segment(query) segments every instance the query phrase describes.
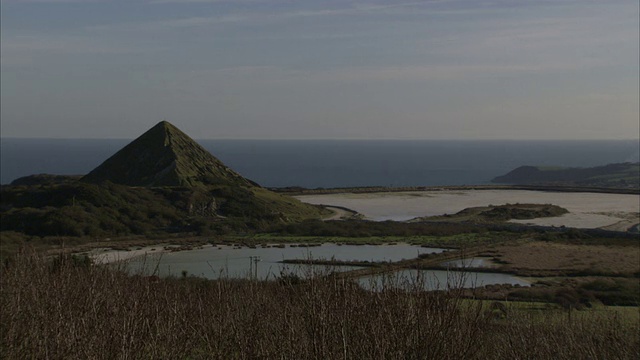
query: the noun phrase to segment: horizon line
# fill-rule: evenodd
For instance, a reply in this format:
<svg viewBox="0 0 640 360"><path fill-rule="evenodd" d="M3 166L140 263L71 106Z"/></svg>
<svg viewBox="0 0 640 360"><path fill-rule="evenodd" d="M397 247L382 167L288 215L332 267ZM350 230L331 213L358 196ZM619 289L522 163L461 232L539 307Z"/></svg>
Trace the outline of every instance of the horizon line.
<svg viewBox="0 0 640 360"><path fill-rule="evenodd" d="M482 138L478 139L470 138L376 138L228 138L224 137L220 138L191 138L197 141L202 140L243 141L506 141L510 142L525 141L618 141L640 141L640 137L636 138L591 138L577 139L555 138L550 139L540 138L523 139L503 138ZM16 139L23 140L133 140L140 136L128 138L124 137L110 137L106 138L90 137L48 137L36 136L32 137L14 136L0 136L0 140Z"/></svg>

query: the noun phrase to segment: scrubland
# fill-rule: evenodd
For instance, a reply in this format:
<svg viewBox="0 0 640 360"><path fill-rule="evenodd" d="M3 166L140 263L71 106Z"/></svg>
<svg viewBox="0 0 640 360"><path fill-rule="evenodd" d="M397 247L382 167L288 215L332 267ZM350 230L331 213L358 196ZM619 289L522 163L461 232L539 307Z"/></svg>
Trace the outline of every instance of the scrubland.
<svg viewBox="0 0 640 360"><path fill-rule="evenodd" d="M569 312L555 307L533 310L521 304L484 302L462 298L460 291L426 292L418 285L401 290L387 285L374 291L367 291L350 281L322 274L306 281L287 275L276 281L224 280L212 281L188 277L159 279L154 277L132 276L116 268L92 265L77 258L59 257L52 260L30 251L23 251L2 265L0 281L0 316L2 320L0 356L5 359L40 358L84 358L107 359L130 358L246 359L262 358L303 359L380 359L471 359L476 358L511 359L526 358L549 359L636 359L640 354L639 317L605 308Z"/></svg>

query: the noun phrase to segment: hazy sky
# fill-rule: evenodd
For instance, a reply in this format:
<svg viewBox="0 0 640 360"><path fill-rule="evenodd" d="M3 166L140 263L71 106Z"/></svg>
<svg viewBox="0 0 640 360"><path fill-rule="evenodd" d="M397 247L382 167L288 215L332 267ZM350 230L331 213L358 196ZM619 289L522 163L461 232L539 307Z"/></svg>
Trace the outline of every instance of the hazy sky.
<svg viewBox="0 0 640 360"><path fill-rule="evenodd" d="M164 118L196 138L269 138L510 139L630 139L639 137L639 1L487 0L397 1L241 0L1 0L1 133L2 137L133 138Z"/></svg>

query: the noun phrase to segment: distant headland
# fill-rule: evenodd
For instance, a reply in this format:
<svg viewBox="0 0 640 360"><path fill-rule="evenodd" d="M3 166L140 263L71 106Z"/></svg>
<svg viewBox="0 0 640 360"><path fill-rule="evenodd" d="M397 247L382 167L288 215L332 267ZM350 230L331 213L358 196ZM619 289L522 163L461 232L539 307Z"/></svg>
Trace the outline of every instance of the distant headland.
<svg viewBox="0 0 640 360"><path fill-rule="evenodd" d="M568 186L595 187L629 189L636 189L640 188L640 163L636 162L635 163L627 162L594 167L584 168L547 167L537 166L521 166L504 175L494 178L491 182L506 184L544 185L551 186L557 185Z"/></svg>

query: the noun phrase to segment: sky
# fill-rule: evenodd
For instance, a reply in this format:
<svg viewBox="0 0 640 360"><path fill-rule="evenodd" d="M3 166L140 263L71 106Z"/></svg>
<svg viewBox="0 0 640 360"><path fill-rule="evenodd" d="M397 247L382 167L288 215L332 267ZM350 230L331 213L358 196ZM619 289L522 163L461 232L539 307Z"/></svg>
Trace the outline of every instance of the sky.
<svg viewBox="0 0 640 360"><path fill-rule="evenodd" d="M542 0L338 1L300 0L1 0L0 132L2 137L94 138L134 138L161 120L169 121L196 139L637 139L639 135L639 1Z"/></svg>

